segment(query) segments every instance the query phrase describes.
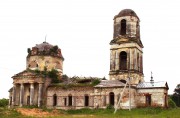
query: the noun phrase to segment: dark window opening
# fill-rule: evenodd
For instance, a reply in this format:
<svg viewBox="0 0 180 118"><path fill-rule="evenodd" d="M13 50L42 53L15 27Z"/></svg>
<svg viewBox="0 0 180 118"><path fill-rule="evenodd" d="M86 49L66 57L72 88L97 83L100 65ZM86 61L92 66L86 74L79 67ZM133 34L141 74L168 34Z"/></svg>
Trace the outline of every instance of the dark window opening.
<svg viewBox="0 0 180 118"><path fill-rule="evenodd" d="M53 106L56 106L57 104L57 95L55 93L53 96Z"/></svg>
<svg viewBox="0 0 180 118"><path fill-rule="evenodd" d="M65 107L67 103L67 99L65 98L64 98L64 105Z"/></svg>
<svg viewBox="0 0 180 118"><path fill-rule="evenodd" d="M29 107L30 103L30 96L27 96L27 104Z"/></svg>
<svg viewBox="0 0 180 118"><path fill-rule="evenodd" d="M151 106L151 95L146 95L146 104L147 106Z"/></svg>
<svg viewBox="0 0 180 118"><path fill-rule="evenodd" d="M164 98L165 102L164 100L165 104L166 109L168 107L167 100L167 94L165 94L165 100Z"/></svg>
<svg viewBox="0 0 180 118"><path fill-rule="evenodd" d="M10 107L12 104L12 97L10 97Z"/></svg>
<svg viewBox="0 0 180 118"><path fill-rule="evenodd" d="M121 24L120 35L125 35L126 33L126 20L124 18L122 21L121 19Z"/></svg>
<svg viewBox="0 0 180 118"><path fill-rule="evenodd" d="M38 64L36 64L36 67L38 67Z"/></svg>
<svg viewBox="0 0 180 118"><path fill-rule="evenodd" d="M140 67L139 58L139 53L137 53L137 63L138 71L140 71Z"/></svg>
<svg viewBox="0 0 180 118"><path fill-rule="evenodd" d="M68 98L69 102L68 100L68 106L72 106L72 95L69 95Z"/></svg>
<svg viewBox="0 0 180 118"><path fill-rule="evenodd" d="M109 101L110 99L109 103L110 101L110 105L114 105L114 93L112 92L109 93L109 99L110 97Z"/></svg>
<svg viewBox="0 0 180 118"><path fill-rule="evenodd" d="M119 56L120 62L120 70L127 70L127 53L124 51L120 53L120 58Z"/></svg>
<svg viewBox="0 0 180 118"><path fill-rule="evenodd" d="M87 95L85 95L85 106L89 106L89 96Z"/></svg>
<svg viewBox="0 0 180 118"><path fill-rule="evenodd" d="M106 106L106 96L104 96L103 98L104 102L103 100L103 106Z"/></svg>

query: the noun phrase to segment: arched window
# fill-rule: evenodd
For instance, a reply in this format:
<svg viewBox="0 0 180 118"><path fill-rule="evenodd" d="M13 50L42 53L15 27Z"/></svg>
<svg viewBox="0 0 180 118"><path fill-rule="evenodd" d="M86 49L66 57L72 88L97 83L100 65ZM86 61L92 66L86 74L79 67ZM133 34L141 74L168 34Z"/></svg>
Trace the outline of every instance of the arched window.
<svg viewBox="0 0 180 118"><path fill-rule="evenodd" d="M111 92L109 94L109 103L110 105L114 105L114 94L115 93Z"/></svg>
<svg viewBox="0 0 180 118"><path fill-rule="evenodd" d="M86 94L84 100L85 98L85 103L84 101L85 105L85 106L89 106L89 96L87 95Z"/></svg>
<svg viewBox="0 0 180 118"><path fill-rule="evenodd" d="M122 51L119 56L119 60L120 64L119 62L120 66L120 70L127 70L127 53L124 51Z"/></svg>
<svg viewBox="0 0 180 118"><path fill-rule="evenodd" d="M53 96L53 106L56 106L57 104L57 95L55 93Z"/></svg>
<svg viewBox="0 0 180 118"><path fill-rule="evenodd" d="M122 21L121 19L121 24L120 35L125 35L126 33L126 20L124 18Z"/></svg>
<svg viewBox="0 0 180 118"><path fill-rule="evenodd" d="M68 97L68 106L72 106L72 96L71 93Z"/></svg>

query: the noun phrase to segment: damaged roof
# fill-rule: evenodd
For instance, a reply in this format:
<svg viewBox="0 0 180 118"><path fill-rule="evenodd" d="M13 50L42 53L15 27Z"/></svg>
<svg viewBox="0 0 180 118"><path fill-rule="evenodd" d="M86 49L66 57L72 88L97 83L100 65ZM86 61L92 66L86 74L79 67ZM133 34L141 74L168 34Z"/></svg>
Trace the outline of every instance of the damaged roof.
<svg viewBox="0 0 180 118"><path fill-rule="evenodd" d="M118 80L102 80L99 84L94 87L116 87L125 86L125 84Z"/></svg>
<svg viewBox="0 0 180 118"><path fill-rule="evenodd" d="M165 88L169 89L167 82L163 81L159 82L142 82L137 85L137 88Z"/></svg>
<svg viewBox="0 0 180 118"><path fill-rule="evenodd" d="M133 16L137 18L138 18L139 21L139 18L135 12L131 9L124 9L120 11L119 14L114 17L114 19L118 17L129 16Z"/></svg>

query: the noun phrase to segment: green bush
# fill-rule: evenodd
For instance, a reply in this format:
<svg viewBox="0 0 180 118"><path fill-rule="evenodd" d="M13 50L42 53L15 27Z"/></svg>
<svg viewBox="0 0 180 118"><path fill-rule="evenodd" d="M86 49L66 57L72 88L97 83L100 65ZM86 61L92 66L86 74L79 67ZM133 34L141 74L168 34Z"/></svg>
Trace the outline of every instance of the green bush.
<svg viewBox="0 0 180 118"><path fill-rule="evenodd" d="M0 99L0 107L4 107L8 106L8 104L9 100L4 98L2 99Z"/></svg>
<svg viewBox="0 0 180 118"><path fill-rule="evenodd" d="M174 101L170 98L169 97L168 102L169 108L176 108L177 107Z"/></svg>
<svg viewBox="0 0 180 118"><path fill-rule="evenodd" d="M96 79L92 81L92 85L95 86L99 84L100 82L100 80L98 79Z"/></svg>

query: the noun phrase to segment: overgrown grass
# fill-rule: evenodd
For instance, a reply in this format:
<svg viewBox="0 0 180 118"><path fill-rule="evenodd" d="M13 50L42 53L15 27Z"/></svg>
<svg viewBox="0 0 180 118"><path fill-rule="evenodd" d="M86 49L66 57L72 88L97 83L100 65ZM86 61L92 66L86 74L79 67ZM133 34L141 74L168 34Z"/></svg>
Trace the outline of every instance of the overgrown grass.
<svg viewBox="0 0 180 118"><path fill-rule="evenodd" d="M28 118L26 117L21 115L21 114L16 111L16 109L9 109L6 107L0 107L0 118Z"/></svg>
<svg viewBox="0 0 180 118"><path fill-rule="evenodd" d="M114 115L114 109L89 109L73 110L68 110L67 113L72 115L74 114L78 115L76 114L83 115L81 114L95 115L95 117L110 118L179 118L180 116L180 108L169 109L155 108L140 108L136 109L132 109L131 111L127 110L117 110L117 111Z"/></svg>
<svg viewBox="0 0 180 118"><path fill-rule="evenodd" d="M70 118L74 117L77 118L81 117L82 118L179 118L180 116L180 108L167 109L157 108L144 108L132 109L131 111L127 110L117 110L116 114L112 113L114 112L114 109L93 109L83 108L85 109L75 110L66 110L68 111L62 110L58 110L60 114L64 114L54 117L49 117L52 118L60 118L58 117L65 118ZM33 117L31 117L23 116L14 109L0 108L0 118L31 118ZM52 112L52 110L46 109L42 109L49 112ZM33 118L36 118L34 116Z"/></svg>

